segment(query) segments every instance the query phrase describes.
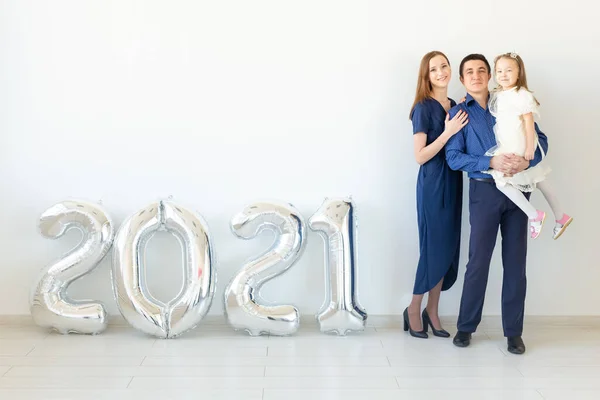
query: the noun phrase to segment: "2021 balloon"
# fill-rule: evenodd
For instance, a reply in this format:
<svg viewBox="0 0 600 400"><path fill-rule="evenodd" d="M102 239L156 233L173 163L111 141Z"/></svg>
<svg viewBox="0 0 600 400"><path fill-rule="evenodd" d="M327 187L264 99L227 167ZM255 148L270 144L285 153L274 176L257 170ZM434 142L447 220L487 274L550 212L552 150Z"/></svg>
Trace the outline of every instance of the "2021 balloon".
<svg viewBox="0 0 600 400"><path fill-rule="evenodd" d="M38 325L55 329L62 333L72 332L98 334L106 328L106 310L100 302L74 301L66 297L66 289L72 281L92 271L108 252L114 240L111 277L116 302L123 317L136 329L159 338L174 338L196 327L209 311L216 286L216 266L208 227L199 215L170 201L155 202L132 215L122 224L115 239L113 224L107 214L100 206L83 201L72 200L59 203L50 208L42 215L39 226L44 237L58 238L71 228L79 228L84 234L80 245L43 270L42 277L36 281L31 301L31 314ZM303 254L306 242L306 225L300 212L288 202L258 202L248 206L231 220L231 231L242 239L252 239L265 230L272 230L277 235L273 245L263 254L247 262L228 284L224 293L225 317L233 329L246 331L251 335L292 335L299 329L300 313L295 306L266 304L259 299L262 285L289 270ZM365 329L367 315L357 300L356 254L356 224L352 199L326 199L310 220L309 227L321 235L325 243L326 300L317 316L321 332L335 332L340 335ZM159 230L167 230L180 241L184 262L184 284L179 294L166 305L154 299L148 290L145 277L145 250L150 237Z"/></svg>

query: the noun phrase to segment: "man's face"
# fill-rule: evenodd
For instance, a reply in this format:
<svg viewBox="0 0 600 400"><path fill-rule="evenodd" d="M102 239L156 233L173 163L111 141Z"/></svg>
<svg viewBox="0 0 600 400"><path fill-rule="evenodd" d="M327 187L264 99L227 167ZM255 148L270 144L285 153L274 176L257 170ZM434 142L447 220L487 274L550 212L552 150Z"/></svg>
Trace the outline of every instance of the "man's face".
<svg viewBox="0 0 600 400"><path fill-rule="evenodd" d="M476 94L486 92L488 91L488 83L491 77L486 65L482 60L469 60L463 66L463 76L461 77L461 81L465 87L468 93Z"/></svg>

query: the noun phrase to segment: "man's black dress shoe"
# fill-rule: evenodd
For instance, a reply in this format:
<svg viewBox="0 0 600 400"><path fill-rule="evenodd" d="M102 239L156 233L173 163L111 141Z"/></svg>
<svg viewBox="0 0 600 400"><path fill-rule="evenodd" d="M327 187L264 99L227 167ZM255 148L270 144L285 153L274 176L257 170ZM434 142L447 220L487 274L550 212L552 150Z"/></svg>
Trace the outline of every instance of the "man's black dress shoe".
<svg viewBox="0 0 600 400"><path fill-rule="evenodd" d="M453 344L459 347L466 347L470 345L471 335L471 333L466 332L458 331L455 336L453 340Z"/></svg>
<svg viewBox="0 0 600 400"><path fill-rule="evenodd" d="M519 355L524 353L526 350L525 345L523 341L521 336L514 336L512 337L508 337L507 340L507 349L510 353Z"/></svg>

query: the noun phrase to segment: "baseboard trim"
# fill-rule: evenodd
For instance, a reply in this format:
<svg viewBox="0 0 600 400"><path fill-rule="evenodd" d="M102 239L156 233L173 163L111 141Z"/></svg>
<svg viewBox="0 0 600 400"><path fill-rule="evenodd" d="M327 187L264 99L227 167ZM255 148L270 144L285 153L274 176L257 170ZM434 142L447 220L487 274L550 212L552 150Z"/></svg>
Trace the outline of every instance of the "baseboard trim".
<svg viewBox="0 0 600 400"><path fill-rule="evenodd" d="M575 315L567 316L525 315L525 325L534 325L539 324L543 325L550 324L554 326L577 326L600 327L600 315L580 316ZM380 328L395 327L400 325L402 321L402 315L369 315L367 322L367 326L373 328ZM0 315L0 325L20 325L18 326L36 325L30 315ZM224 315L208 315L202 320L202 325L226 325L226 321ZM482 325L488 325L501 326L501 317L498 315L487 315L482 317ZM108 326L129 326L126 320L120 315L112 315L108 317ZM314 315L301 315L301 325L316 325L316 321ZM457 316L441 316L441 321L444 325L451 326L456 323Z"/></svg>

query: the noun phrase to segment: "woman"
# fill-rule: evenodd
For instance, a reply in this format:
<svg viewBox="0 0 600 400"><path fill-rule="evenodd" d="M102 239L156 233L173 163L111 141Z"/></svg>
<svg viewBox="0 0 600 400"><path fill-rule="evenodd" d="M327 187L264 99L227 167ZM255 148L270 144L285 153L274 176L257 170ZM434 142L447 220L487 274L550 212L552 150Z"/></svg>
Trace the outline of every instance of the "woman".
<svg viewBox="0 0 600 400"><path fill-rule="evenodd" d="M451 121L448 116L448 112L456 103L447 97L447 90L451 75L450 63L444 53L433 51L426 54L421 61L415 99L409 115L413 125L415 159L420 166L417 183L417 207L420 255L411 303L404 312L404 330L410 332L411 336L422 338L428 338L427 329L431 326L433 334L440 337L450 337L449 333L442 328L438 313L438 305L441 292L449 289L457 279L460 245L462 201L462 172L450 170L445 160L444 147L449 139L468 123L468 116L461 110ZM421 305L424 295L429 292L427 304L421 316Z"/></svg>

